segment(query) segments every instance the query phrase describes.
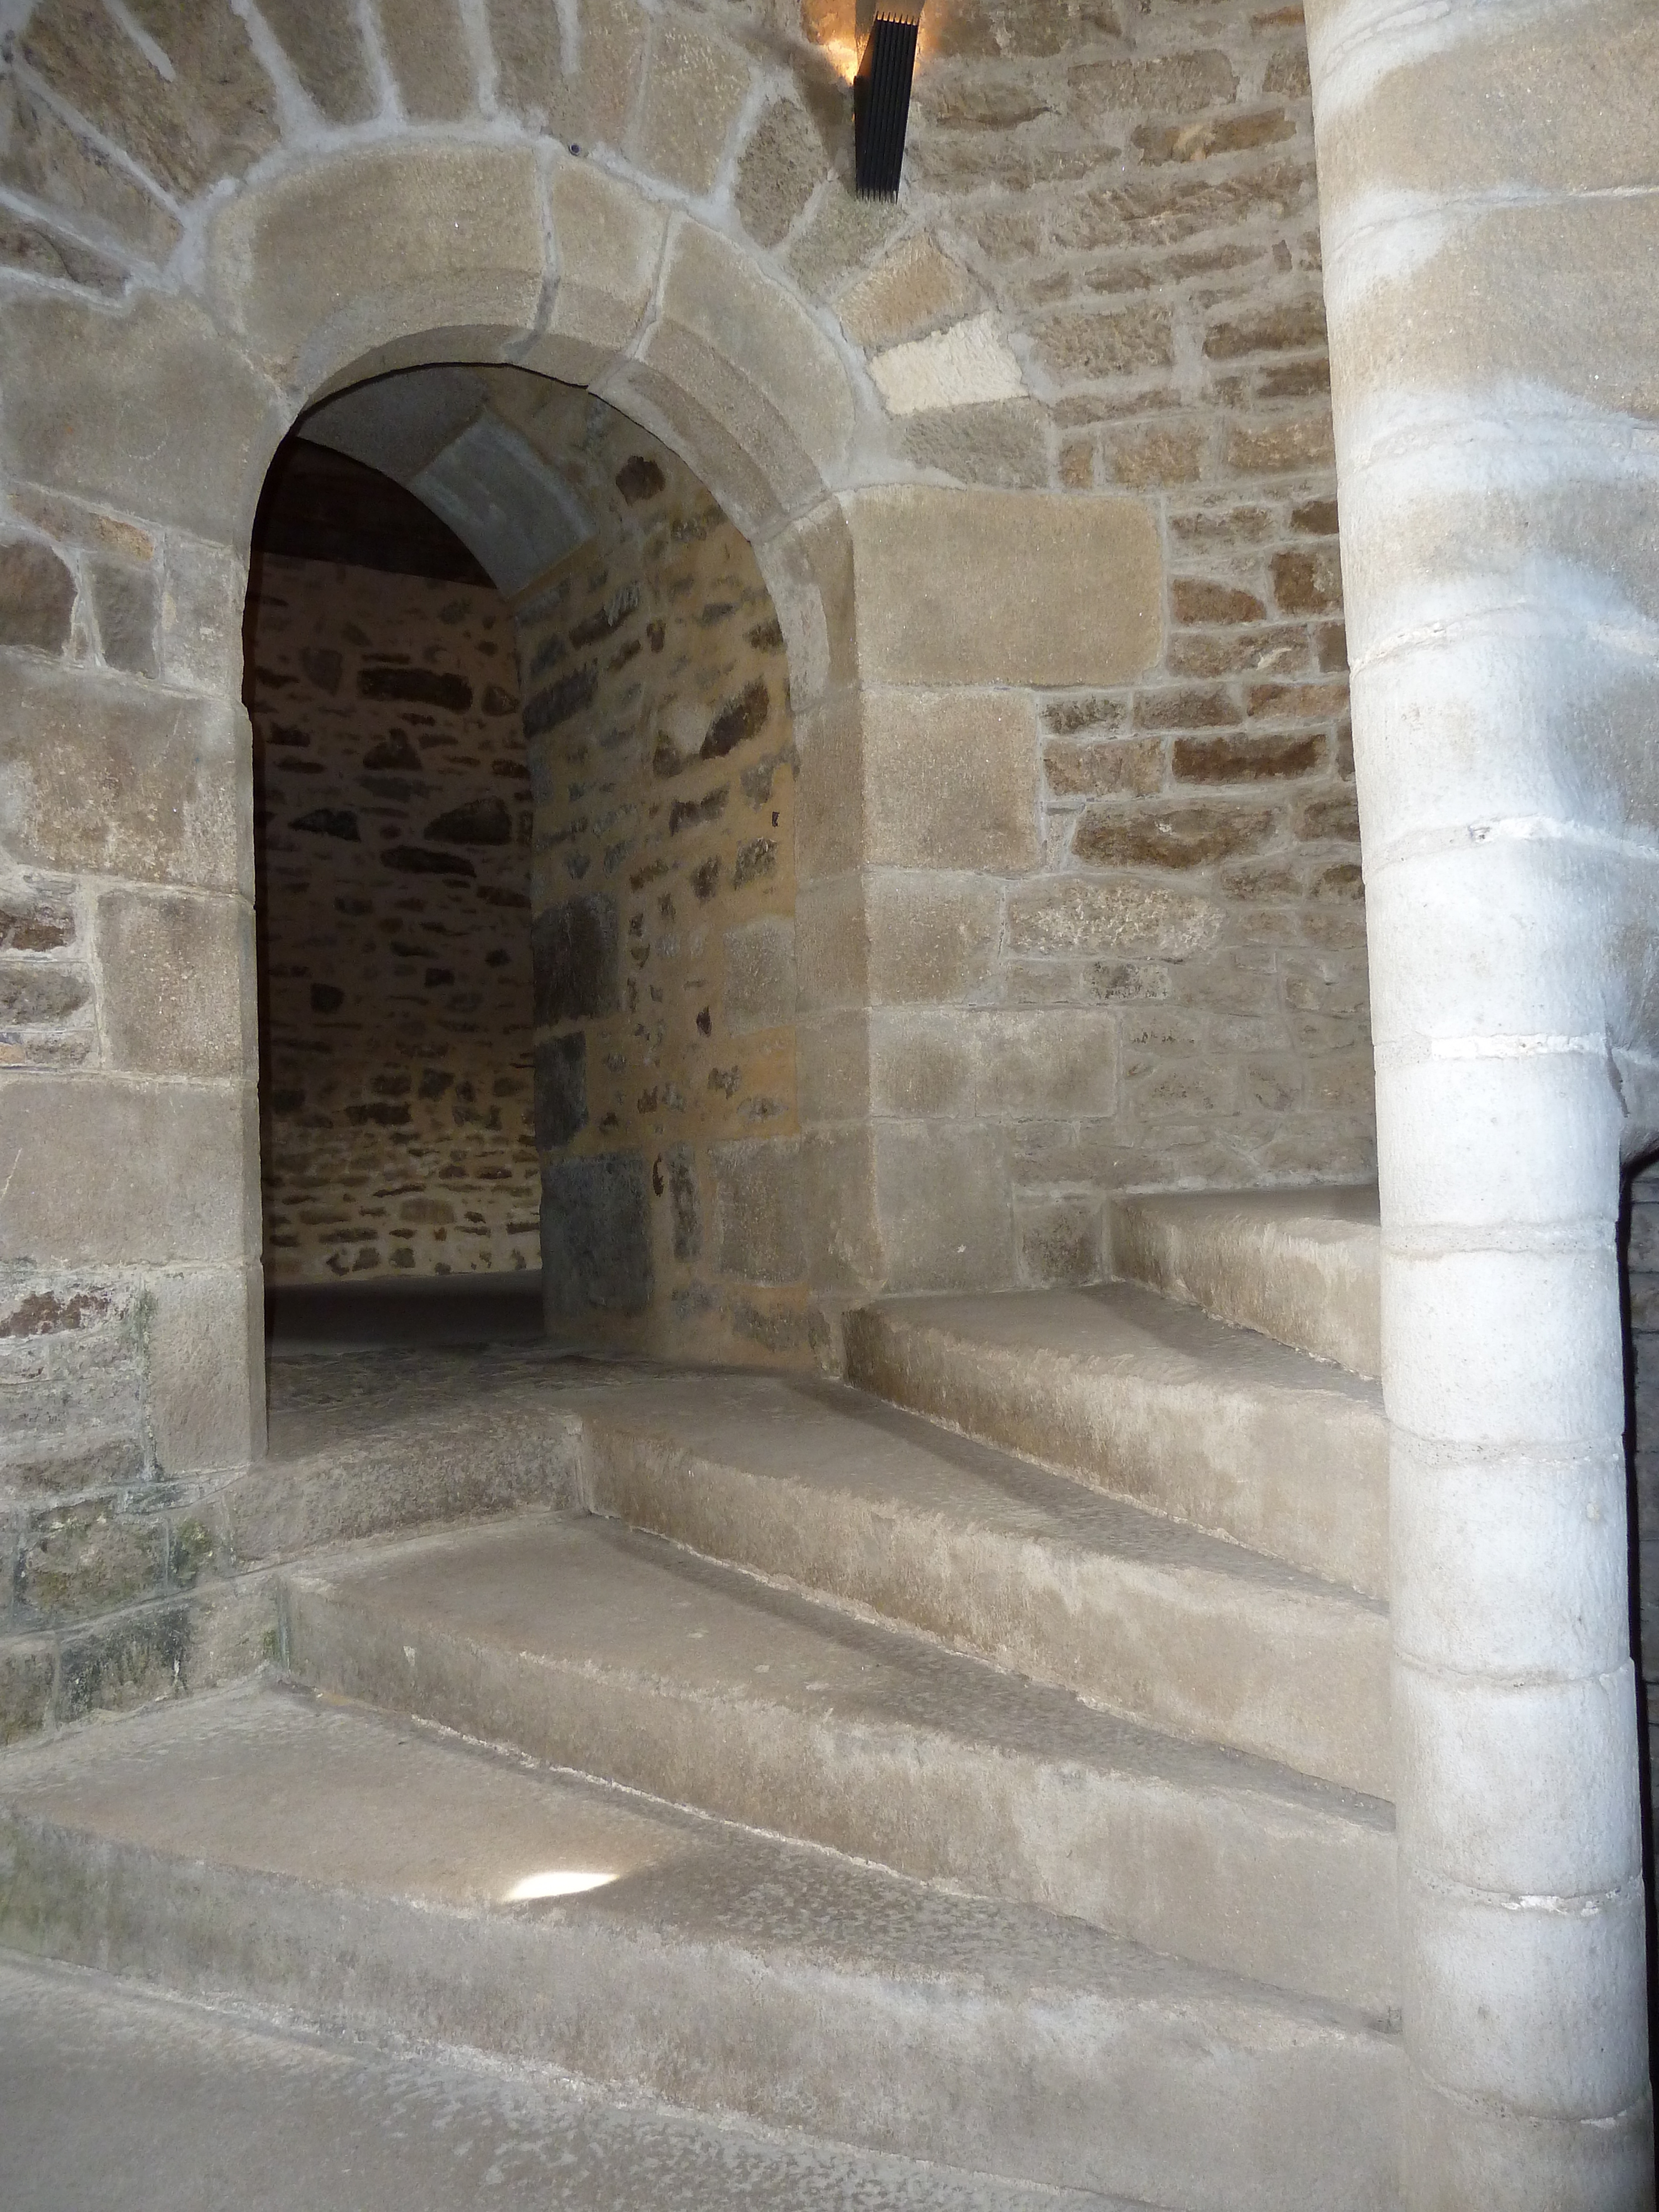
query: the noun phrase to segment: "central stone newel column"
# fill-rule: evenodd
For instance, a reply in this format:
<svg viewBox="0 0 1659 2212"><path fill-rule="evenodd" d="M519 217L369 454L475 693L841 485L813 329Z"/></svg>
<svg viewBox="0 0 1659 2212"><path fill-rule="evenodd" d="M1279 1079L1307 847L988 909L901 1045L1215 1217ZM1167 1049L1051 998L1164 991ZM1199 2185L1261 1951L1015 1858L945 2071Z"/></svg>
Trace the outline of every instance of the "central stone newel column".
<svg viewBox="0 0 1659 2212"><path fill-rule="evenodd" d="M1654 2201L1636 1711L1630 1648L1616 1220L1620 1158L1652 1130L1654 1007L1645 989L1659 906L1653 731L1659 726L1659 475L1647 450L1659 404L1654 276L1659 238L1651 118L1659 86L1659 26L1650 9L1617 4L1407 9L1355 0L1310 11L1375 1026L1383 1234L1383 1382L1390 1424L1394 1692L1407 2089L1402 2184L1413 2212L1626 2210Z"/></svg>

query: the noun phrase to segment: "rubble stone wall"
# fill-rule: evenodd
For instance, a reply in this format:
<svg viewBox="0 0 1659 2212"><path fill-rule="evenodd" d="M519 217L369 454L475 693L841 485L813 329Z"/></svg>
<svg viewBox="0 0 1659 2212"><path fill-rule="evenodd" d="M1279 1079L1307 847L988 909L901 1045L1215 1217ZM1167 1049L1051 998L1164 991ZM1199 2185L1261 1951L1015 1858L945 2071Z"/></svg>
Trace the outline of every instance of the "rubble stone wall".
<svg viewBox="0 0 1659 2212"><path fill-rule="evenodd" d="M250 701L260 825L258 904L265 996L262 1102L265 1279L278 1285L380 1276L504 1273L539 1265L531 1062L530 800L511 617L496 592L465 583L268 555L257 563L250 592Z"/></svg>

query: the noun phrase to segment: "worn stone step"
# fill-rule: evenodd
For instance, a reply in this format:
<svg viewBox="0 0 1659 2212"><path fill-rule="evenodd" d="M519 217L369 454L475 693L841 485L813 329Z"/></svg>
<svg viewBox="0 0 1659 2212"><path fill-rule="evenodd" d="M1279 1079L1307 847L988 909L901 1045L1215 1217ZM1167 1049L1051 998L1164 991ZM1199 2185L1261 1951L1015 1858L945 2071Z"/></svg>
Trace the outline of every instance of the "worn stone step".
<svg viewBox="0 0 1659 2212"><path fill-rule="evenodd" d="M1129 1284L1091 1290L893 1300L853 1310L844 1321L848 1379L888 1401L1234 1542L1377 1598L1387 1595L1387 1448L1380 1390L1375 1384Z"/></svg>
<svg viewBox="0 0 1659 2212"><path fill-rule="evenodd" d="M872 1610L1154 1726L1239 1748L1370 1794L1389 1794L1389 1623L1379 1603L1183 1527L832 1382L730 1374L651 1379L611 1388L583 1407L580 1486L591 1507L716 1558Z"/></svg>
<svg viewBox="0 0 1659 2212"><path fill-rule="evenodd" d="M1225 1322L1247 1327L1369 1379L1380 1376L1380 1237L1377 1191L1374 1185L1273 1191L1135 1196L1114 1200L1109 1210L1109 1250L1113 1273L1200 1309Z"/></svg>
<svg viewBox="0 0 1659 2212"><path fill-rule="evenodd" d="M868 1622L603 1520L544 1516L414 1540L286 1571L282 1580L289 1662L313 1684L715 1814L980 1893L1075 1916L1176 1955L1381 2013L1394 2002L1393 1823L1388 1806L1243 1755L1172 1740L912 1634Z"/></svg>
<svg viewBox="0 0 1659 2212"><path fill-rule="evenodd" d="M548 2071L456 2051L383 2047L164 1993L136 1983L12 1957L0 1963L0 2201L9 2212L439 2212L487 2204L491 2212L1135 2212L1124 2199L975 2175L629 2098L623 2102Z"/></svg>
<svg viewBox="0 0 1659 2212"><path fill-rule="evenodd" d="M323 1700L249 1686L152 1710L0 1757L0 1942L11 1950L104 1968L191 1996L241 2000L356 2034L399 2036L552 2065L592 2081L895 2156L1198 2212L1385 2212L1393 2206L1398 2039L1352 2014L1188 1966L1036 1910L948 1894L826 1852L785 1843ZM886 2204L878 2193L827 2202Z"/></svg>

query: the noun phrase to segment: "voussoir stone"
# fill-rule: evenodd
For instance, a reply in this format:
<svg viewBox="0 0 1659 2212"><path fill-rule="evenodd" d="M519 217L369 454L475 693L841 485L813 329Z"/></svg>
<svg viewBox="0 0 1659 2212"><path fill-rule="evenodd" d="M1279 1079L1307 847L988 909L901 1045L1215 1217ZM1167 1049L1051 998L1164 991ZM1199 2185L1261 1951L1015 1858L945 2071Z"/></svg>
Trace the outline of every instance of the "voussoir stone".
<svg viewBox="0 0 1659 2212"><path fill-rule="evenodd" d="M257 357L276 374L310 392L353 359L428 331L534 326L544 276L540 182L531 148L429 143L365 149L325 159L234 200L215 222L210 248L212 289Z"/></svg>
<svg viewBox="0 0 1659 2212"><path fill-rule="evenodd" d="M109 506L153 522L173 524L220 544L246 541L267 462L286 424L272 386L193 303L145 291L118 313L60 295L15 295L0 306L0 349L7 362L6 399L0 444L8 476Z"/></svg>
<svg viewBox="0 0 1659 2212"><path fill-rule="evenodd" d="M868 679L899 683L1036 684L1058 687L1121 684L1154 663L1162 644L1162 559L1152 511L1136 500L910 485L852 494L845 502L855 547L860 666Z"/></svg>
<svg viewBox="0 0 1659 2212"><path fill-rule="evenodd" d="M851 442L854 418L852 385L834 348L789 295L764 274L739 247L699 224L686 222L671 240L658 317L640 354L641 363L705 411L752 463L782 511L804 506L844 459Z"/></svg>
<svg viewBox="0 0 1659 2212"><path fill-rule="evenodd" d="M623 146L643 76L650 20L634 0L575 0L576 55L567 56L563 32L564 10L539 0L489 0L489 22L502 104L565 144Z"/></svg>
<svg viewBox="0 0 1659 2212"><path fill-rule="evenodd" d="M748 65L738 49L684 21L665 17L658 24L653 42L645 88L633 135L634 160L647 171L697 196L711 191L717 179L728 142L748 96L751 77Z"/></svg>
<svg viewBox="0 0 1659 2212"><path fill-rule="evenodd" d="M52 89L132 158L138 167L180 199L191 199L224 174L240 174L277 140L275 88L255 58L246 27L227 0L128 0L134 21L166 53L173 74L167 76L96 0L47 0L34 10L21 38L21 53Z"/></svg>
<svg viewBox="0 0 1659 2212"><path fill-rule="evenodd" d="M547 189L553 229L556 289L544 329L516 356L526 368L571 382L589 383L598 380L627 346L647 311L656 283L666 220L665 213L629 185L582 161L555 152Z"/></svg>

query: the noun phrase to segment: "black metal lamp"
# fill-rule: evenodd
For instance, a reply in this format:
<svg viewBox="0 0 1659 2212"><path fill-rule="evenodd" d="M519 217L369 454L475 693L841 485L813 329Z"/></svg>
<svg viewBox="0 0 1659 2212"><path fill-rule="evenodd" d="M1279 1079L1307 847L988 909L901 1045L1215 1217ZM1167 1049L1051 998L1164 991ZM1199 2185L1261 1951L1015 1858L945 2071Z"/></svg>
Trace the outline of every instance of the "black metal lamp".
<svg viewBox="0 0 1659 2212"><path fill-rule="evenodd" d="M863 23L868 0L860 9L861 40L859 64L854 84L856 190L860 197L894 199L897 197L902 164L922 0L876 0L866 32Z"/></svg>

